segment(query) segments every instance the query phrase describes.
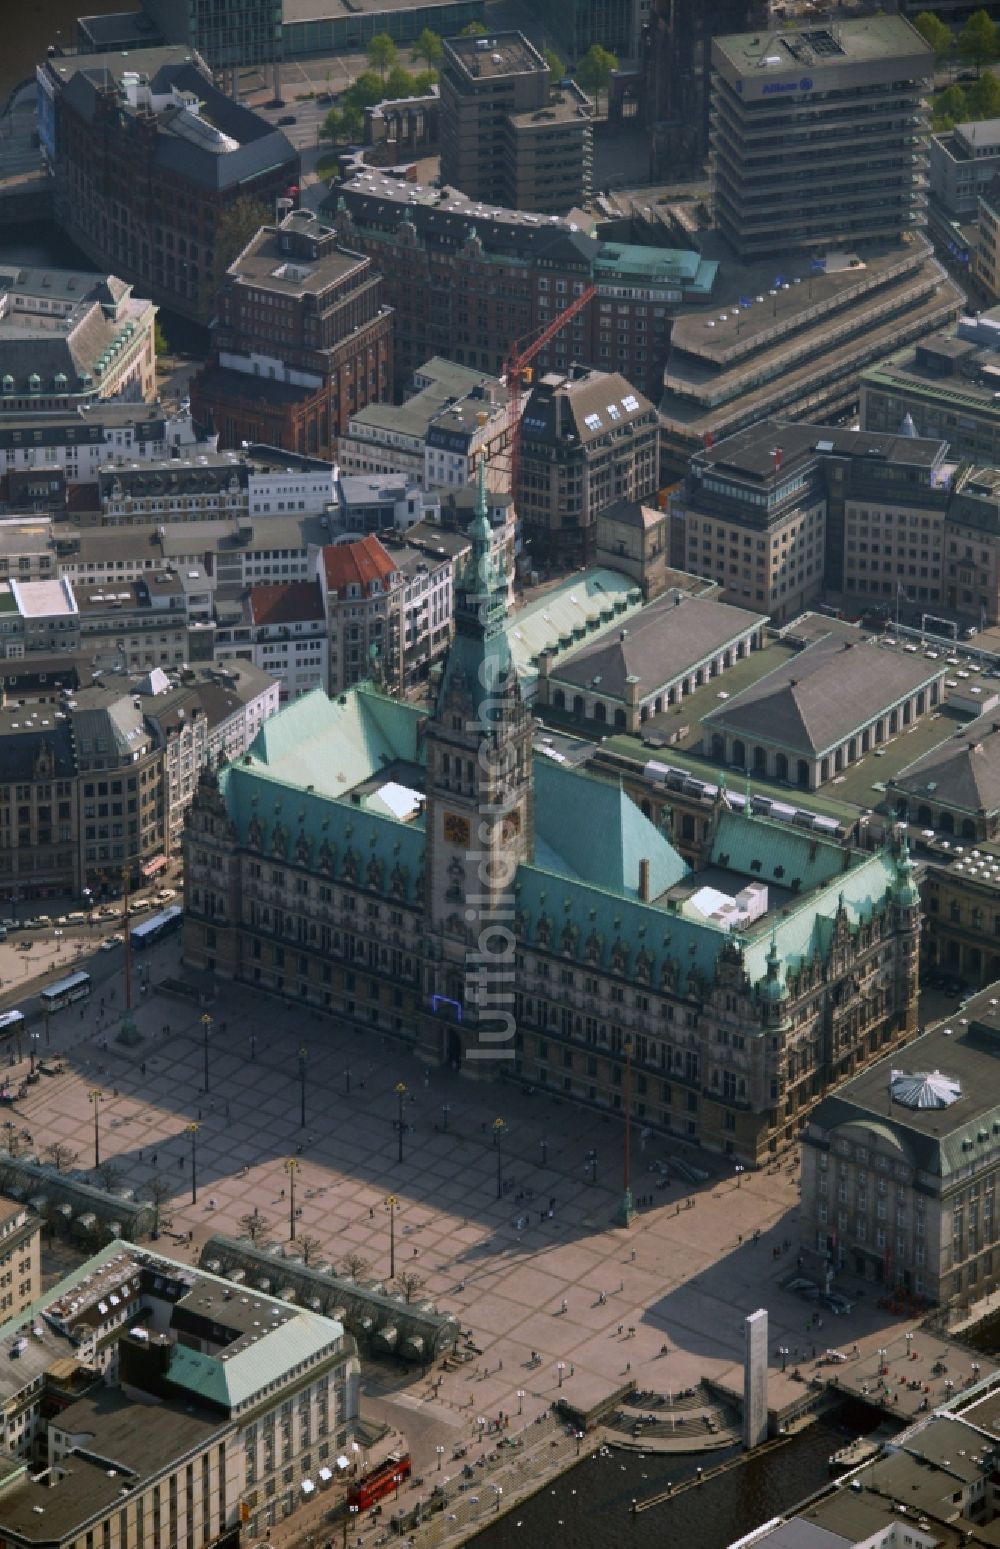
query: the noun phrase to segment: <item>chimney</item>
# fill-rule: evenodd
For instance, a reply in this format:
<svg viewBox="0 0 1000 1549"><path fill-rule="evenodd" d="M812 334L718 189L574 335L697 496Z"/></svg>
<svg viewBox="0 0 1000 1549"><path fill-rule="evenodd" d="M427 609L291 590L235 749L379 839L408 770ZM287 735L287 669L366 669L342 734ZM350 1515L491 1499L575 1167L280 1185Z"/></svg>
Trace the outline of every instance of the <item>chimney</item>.
<svg viewBox="0 0 1000 1549"><path fill-rule="evenodd" d="M711 450L713 446L713 434L711 430L706 430L703 437L705 450Z"/></svg>
<svg viewBox="0 0 1000 1549"><path fill-rule="evenodd" d="M638 894L641 902L650 902L650 861L646 858L641 858L639 865L639 879Z"/></svg>
<svg viewBox="0 0 1000 1549"><path fill-rule="evenodd" d="M783 450L781 446L776 446L772 451L774 463L774 471L776 475L780 471L782 463L782 452Z"/></svg>

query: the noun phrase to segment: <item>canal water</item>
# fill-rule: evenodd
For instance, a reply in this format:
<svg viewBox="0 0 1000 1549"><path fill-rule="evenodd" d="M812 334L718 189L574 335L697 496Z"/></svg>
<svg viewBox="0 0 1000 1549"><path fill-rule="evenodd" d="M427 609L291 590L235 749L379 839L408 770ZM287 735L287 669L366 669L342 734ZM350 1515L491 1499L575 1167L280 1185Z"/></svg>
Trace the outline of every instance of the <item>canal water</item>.
<svg viewBox="0 0 1000 1549"><path fill-rule="evenodd" d="M5 105L9 92L21 82L33 77L36 64L43 60L49 45L69 51L76 46L76 18L81 15L97 15L139 9L136 0L40 0L39 5L23 4L16 0L8 0L0 8L2 15L2 45L0 49L0 106Z"/></svg>
<svg viewBox="0 0 1000 1549"><path fill-rule="evenodd" d="M709 1469L740 1453L736 1450L666 1457L615 1451L608 1457L593 1455L471 1540L478 1549L614 1549L620 1544L632 1549L662 1549L665 1544L691 1549L721 1549L829 1482L828 1457L850 1440L875 1428L882 1417L862 1405L845 1406L834 1419L821 1419L783 1445L739 1463L703 1484L682 1490L666 1503L631 1515L631 1502L649 1499L673 1484L695 1477L698 1466Z"/></svg>

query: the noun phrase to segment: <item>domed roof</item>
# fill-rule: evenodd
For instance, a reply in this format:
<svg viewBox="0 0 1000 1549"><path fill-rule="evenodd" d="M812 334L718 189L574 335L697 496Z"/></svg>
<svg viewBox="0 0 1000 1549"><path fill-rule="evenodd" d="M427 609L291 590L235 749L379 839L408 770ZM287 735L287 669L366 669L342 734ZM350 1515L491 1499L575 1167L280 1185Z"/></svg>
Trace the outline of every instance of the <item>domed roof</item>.
<svg viewBox="0 0 1000 1549"><path fill-rule="evenodd" d="M960 1081L938 1071L909 1074L898 1070L891 1070L890 1089L892 1100L911 1109L940 1109L947 1108L962 1095Z"/></svg>

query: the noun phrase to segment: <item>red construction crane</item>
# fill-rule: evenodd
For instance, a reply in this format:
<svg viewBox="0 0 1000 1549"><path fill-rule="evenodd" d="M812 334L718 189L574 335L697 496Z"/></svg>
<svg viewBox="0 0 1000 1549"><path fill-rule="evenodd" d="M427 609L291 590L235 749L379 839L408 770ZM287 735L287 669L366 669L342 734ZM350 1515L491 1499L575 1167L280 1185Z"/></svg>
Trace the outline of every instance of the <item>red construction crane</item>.
<svg viewBox="0 0 1000 1549"><path fill-rule="evenodd" d="M545 326L540 334L528 343L518 340L512 345L503 376L509 395L508 428L508 442L510 449L511 493L516 500L520 457L522 387L531 382L530 362L561 330L570 321L586 307L596 294L596 286L591 284L549 323Z"/></svg>

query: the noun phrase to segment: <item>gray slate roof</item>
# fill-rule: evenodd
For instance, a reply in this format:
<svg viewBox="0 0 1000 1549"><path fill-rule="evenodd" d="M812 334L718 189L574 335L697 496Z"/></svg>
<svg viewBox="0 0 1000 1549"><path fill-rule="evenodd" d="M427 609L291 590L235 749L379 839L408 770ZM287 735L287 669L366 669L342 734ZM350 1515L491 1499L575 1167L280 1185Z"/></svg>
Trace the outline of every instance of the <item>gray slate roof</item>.
<svg viewBox="0 0 1000 1549"><path fill-rule="evenodd" d="M908 793L914 802L927 802L935 806L954 807L972 813L993 813L1000 809L1000 720L994 712L980 717L903 769L894 782L894 786Z"/></svg>
<svg viewBox="0 0 1000 1549"><path fill-rule="evenodd" d="M599 691L602 697L625 699L627 678L638 678L641 698L681 676L764 622L763 616L730 605L672 590L630 618L628 625L619 632L594 641L560 663L552 675L552 681L590 688L596 676L600 678Z"/></svg>
<svg viewBox="0 0 1000 1549"><path fill-rule="evenodd" d="M940 667L917 654L912 655L865 640L851 643L831 635L814 644L703 718L705 726L778 747L797 756L814 757L822 755L899 702L944 675Z"/></svg>

